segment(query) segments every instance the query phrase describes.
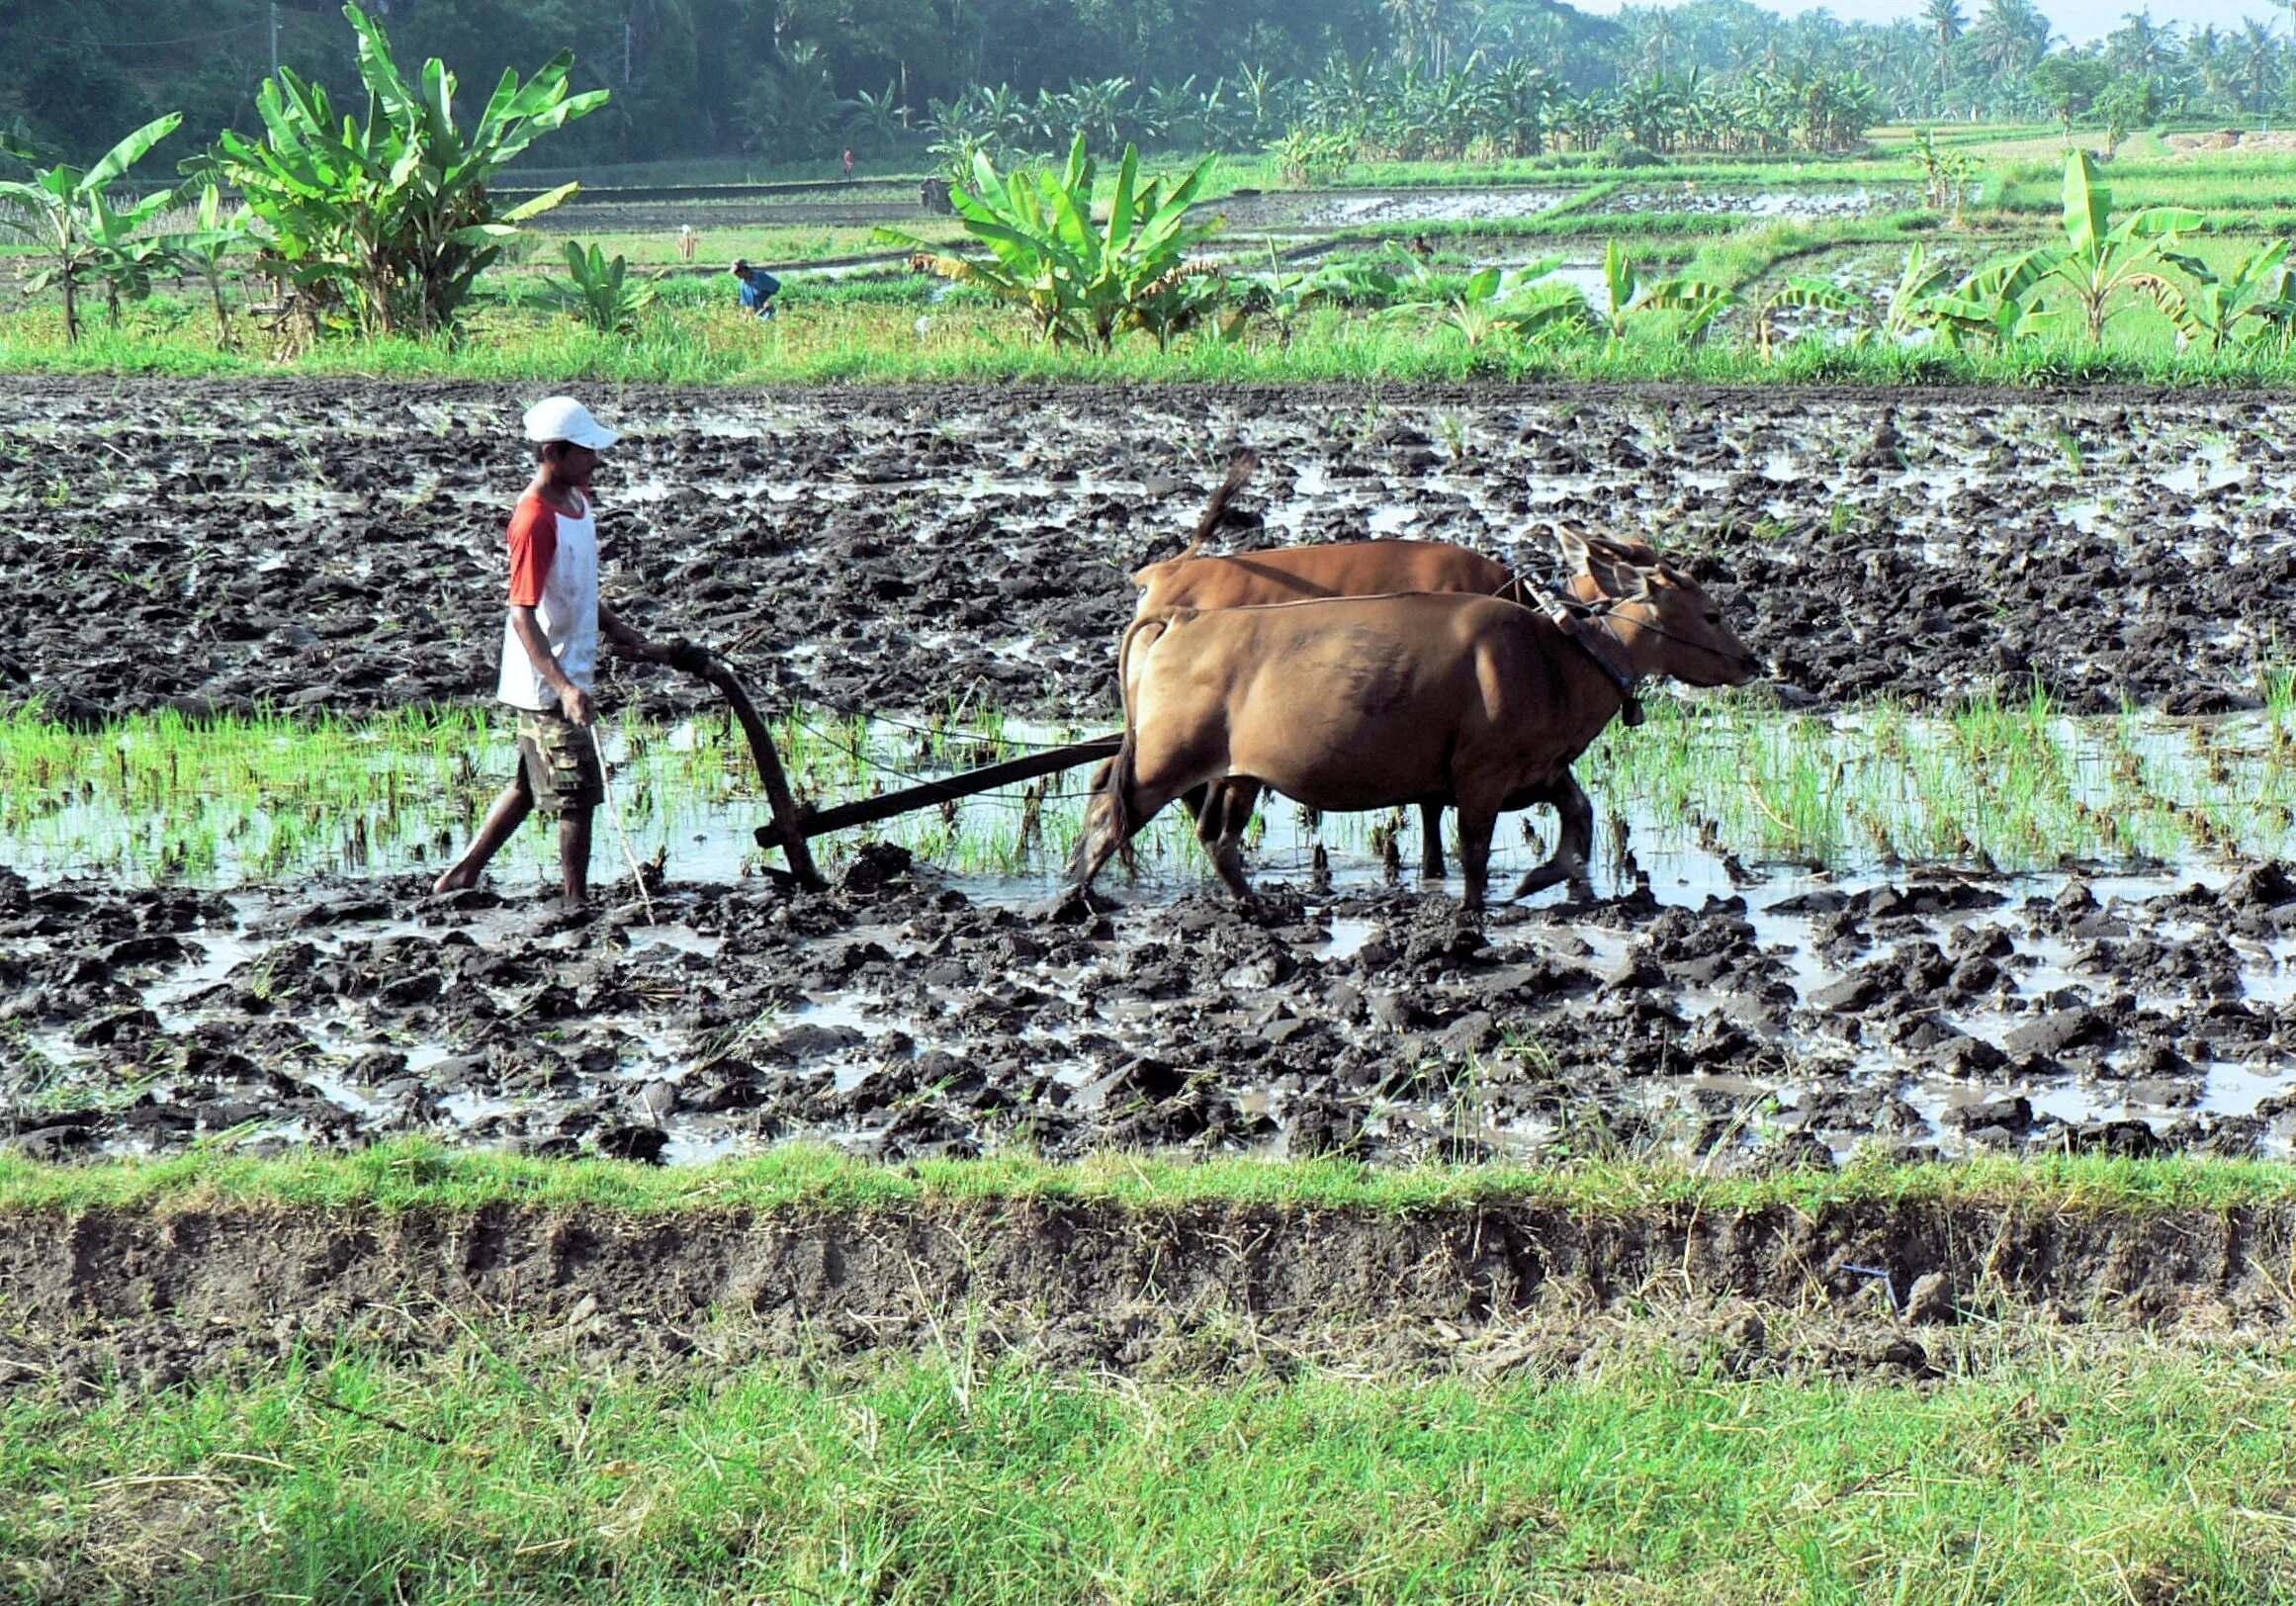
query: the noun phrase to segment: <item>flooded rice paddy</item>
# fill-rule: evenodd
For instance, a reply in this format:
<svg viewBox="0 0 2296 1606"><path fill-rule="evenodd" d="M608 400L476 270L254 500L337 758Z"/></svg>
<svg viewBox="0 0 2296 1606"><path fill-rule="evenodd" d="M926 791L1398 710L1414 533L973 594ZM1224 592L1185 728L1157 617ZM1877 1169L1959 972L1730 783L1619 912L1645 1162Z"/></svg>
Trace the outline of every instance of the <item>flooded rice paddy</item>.
<svg viewBox="0 0 2296 1606"><path fill-rule="evenodd" d="M711 641L802 722L782 727L804 789L824 803L1113 722L1108 663L1137 564L1176 550L1230 444L1256 444L1268 464L1227 546L1386 534L1450 538L1536 567L1557 519L1652 538L1699 572L1780 676L1766 699L1669 701L1581 765L1604 821L1592 903L1546 894L1474 926L1417 878L1417 825L1269 807L1249 854L1263 903L1239 914L1167 826L1105 910L1056 897L1085 772L827 843L835 890L788 892L749 839L765 812L706 688L617 668L605 685L632 856L662 863L648 908L601 820L593 911L551 910L546 837L522 836L484 890L435 899L425 888L508 761L486 723L415 713L482 703L498 630L499 524L520 480L513 394L477 387L113 385L33 384L3 400L0 694L82 724L137 713L75 749L18 719L0 849L0 1142L34 1153L361 1140L415 1129L536 1150L684 1159L806 1136L893 1157L1022 1145L1052 1155L1121 1145L1376 1156L1660 1149L1745 1158L2063 1146L2286 1153L2296 1132L2288 666L2280 645L2296 577L2286 406L2193 398L1492 392L836 392L729 397L642 391L594 399L632 433L601 486L613 596L650 629ZM1501 884L1536 860L1548 819L1502 825ZM285 749L217 759L215 715ZM326 739L252 722L256 710L344 722Z"/></svg>

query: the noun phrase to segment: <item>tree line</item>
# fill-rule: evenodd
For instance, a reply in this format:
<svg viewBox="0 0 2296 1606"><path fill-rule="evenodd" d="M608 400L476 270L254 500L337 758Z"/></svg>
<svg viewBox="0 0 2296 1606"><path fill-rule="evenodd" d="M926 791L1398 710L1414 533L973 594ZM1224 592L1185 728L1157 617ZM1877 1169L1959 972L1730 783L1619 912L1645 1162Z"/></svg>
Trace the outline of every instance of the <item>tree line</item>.
<svg viewBox="0 0 2296 1606"><path fill-rule="evenodd" d="M1329 131L1331 92L1379 102L1378 116L1356 120L1376 147L1458 145L1447 133L1418 142L1393 134L1486 112L1510 94L1496 147L1588 144L1612 130L1645 148L1824 146L1868 121L2052 116L2137 126L2159 117L2259 116L2290 111L2296 56L2269 15L2231 29L2176 25L2140 6L2105 40L2071 47L2032 0L1909 0L1906 19L1884 25L1843 22L1820 8L1787 20L1746 0L1701 0L1596 18L1550 0L379 0L373 10L409 56L441 55L472 81L492 81L504 67L571 46L576 90L612 89L611 109L569 131L553 158L571 164L741 155L784 161L914 153L928 137L960 132L944 114L997 91L986 121L1018 126L1011 111L1064 95L1120 116L1125 138L1256 149L1301 124ZM35 146L83 162L162 111L184 114L160 160L204 146L223 128L255 129L254 93L276 60L316 81L346 80L350 64L328 0L0 0L0 126ZM1540 103L1528 128L1522 95Z"/></svg>

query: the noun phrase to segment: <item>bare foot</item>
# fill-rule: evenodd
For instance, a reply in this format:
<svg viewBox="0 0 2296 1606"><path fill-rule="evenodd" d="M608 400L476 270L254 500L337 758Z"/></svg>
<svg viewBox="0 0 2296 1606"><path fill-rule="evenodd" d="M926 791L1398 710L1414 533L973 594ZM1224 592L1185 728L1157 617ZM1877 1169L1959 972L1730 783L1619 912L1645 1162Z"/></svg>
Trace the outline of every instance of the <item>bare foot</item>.
<svg viewBox="0 0 2296 1606"><path fill-rule="evenodd" d="M468 888L477 885L478 875L474 872L467 872L460 865L448 870L435 880L430 891L434 896Z"/></svg>

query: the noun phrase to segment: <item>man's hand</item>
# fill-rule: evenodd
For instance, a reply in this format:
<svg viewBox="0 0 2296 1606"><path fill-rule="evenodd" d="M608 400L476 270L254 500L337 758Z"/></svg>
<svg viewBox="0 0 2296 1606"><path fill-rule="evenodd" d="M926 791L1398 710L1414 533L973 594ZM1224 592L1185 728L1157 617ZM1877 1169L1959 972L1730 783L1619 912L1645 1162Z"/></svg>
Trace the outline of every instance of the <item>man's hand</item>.
<svg viewBox="0 0 2296 1606"><path fill-rule="evenodd" d="M571 682L559 691L560 708L564 717L576 725L588 726L595 721L595 709L590 693Z"/></svg>

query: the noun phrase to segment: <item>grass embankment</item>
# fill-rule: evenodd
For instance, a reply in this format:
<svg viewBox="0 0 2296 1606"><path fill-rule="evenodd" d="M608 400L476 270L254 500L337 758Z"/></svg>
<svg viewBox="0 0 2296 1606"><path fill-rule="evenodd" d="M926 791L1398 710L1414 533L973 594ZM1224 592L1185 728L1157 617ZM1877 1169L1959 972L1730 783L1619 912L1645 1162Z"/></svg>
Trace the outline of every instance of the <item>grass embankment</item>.
<svg viewBox="0 0 2296 1606"><path fill-rule="evenodd" d="M1553 1380L1404 1382L1318 1373L1164 1383L1057 1376L1023 1361L984 1362L960 1330L937 1357L599 1373L550 1341L485 1334L431 1359L306 1351L241 1383L66 1405L31 1392L0 1406L0 1572L26 1600L430 1602L1090 1601L2266 1602L2296 1598L2296 1376L2264 1354L2136 1349L2121 1363L2018 1366L1930 1387L1728 1379L1719 1368L1658 1356Z"/></svg>
<svg viewBox="0 0 2296 1606"><path fill-rule="evenodd" d="M1144 1211L1210 1203L1398 1212L1526 1201L1599 1216L1672 1207L1699 1213L1783 1207L1810 1214L1844 1204L1987 1204L2054 1212L2219 1210L2296 1201L2296 1164L2201 1158L2131 1159L2095 1154L2020 1158L1992 1156L1909 1166L1860 1158L1837 1170L1716 1175L1697 1165L1649 1159L1582 1160L1538 1167L1435 1164L1385 1169L1343 1158L1170 1160L1119 1152L1065 1165L1014 1154L977 1159L927 1159L894 1168L824 1147L788 1144L749 1158L673 1168L531 1158L405 1137L348 1154L310 1152L264 1160L199 1151L166 1158L52 1165L0 1155L0 1212L281 1206L293 1208L470 1211L496 1204L592 1209L640 1215L662 1211L823 1207L860 1209L920 1205L936 1200L1103 1203Z"/></svg>
<svg viewBox="0 0 2296 1606"><path fill-rule="evenodd" d="M656 309L633 334L608 335L511 307L480 313L462 337L331 342L288 359L218 349L203 311L187 304L141 308L118 329L92 328L75 347L64 343L59 312L40 307L0 318L0 372L122 374L191 378L281 376L733 385L988 383L1415 384L1467 382L1683 382L1794 387L1813 384L1937 387L2112 384L2265 389L2296 384L2296 352L2178 350L2159 314L2138 307L2115 320L2102 347L2064 332L2030 339L2005 352L1795 340L1768 357L1731 339L1687 346L1654 326L1613 343L1594 339L1548 347L1492 339L1473 345L1438 322L1436 313L1393 315L1326 309L1301 316L1287 345L1261 331L1236 344L1189 337L1164 350L1137 336L1106 354L1043 343L1018 315L956 297L929 307L906 292L890 302L785 293L782 317L764 324L726 306Z"/></svg>
<svg viewBox="0 0 2296 1606"><path fill-rule="evenodd" d="M1776 1313L1761 1353L1805 1358L1782 1374L1745 1366L1723 1331L1631 1308L1606 1318L1598 1367L1486 1374L1468 1349L1456 1376L1270 1356L1219 1377L1126 1378L1046 1368L966 1309L943 1311L927 1351L753 1360L741 1312L695 1327L681 1361L600 1361L570 1328L540 1331L466 1311L446 1347L313 1343L189 1386L46 1387L29 1365L0 1411L0 1576L31 1600L627 1601L886 1600L1850 1601L2269 1600L2295 1598L2296 1382L2276 1341L2073 1337L2014 1316L1957 1338L1946 1376L1916 1387L1810 1365L1837 1338ZM1524 1199L1616 1214L1926 1199L2015 1201L2038 1212L2215 1210L2296 1198L2296 1168L2256 1163L2079 1158L1721 1178L1651 1164L1376 1171L1343 1161L1175 1163L1115 1155L1073 1167L1003 1158L883 1168L824 1150L792 1150L681 1172L532 1161L399 1141L360 1155L252 1162L206 1157L62 1168L0 1161L0 1212L231 1206L451 1211L507 1204L634 1214L736 1207L887 1208L947 1200L1104 1200L1149 1211L1215 1200L1398 1212Z"/></svg>
<svg viewBox="0 0 2296 1606"><path fill-rule="evenodd" d="M1609 733L1586 757L1585 781L1606 810L1632 820L1635 842L1662 850L1683 847L1710 821L1714 840L1737 852L1834 863L1984 861L2008 869L2049 869L2064 855L2260 858L2296 851L2296 707L2285 672L2267 672L2262 713L2219 721L2171 721L2132 711L2116 718L2069 719L2043 698L1973 700L1930 715L1884 703L1829 717L1778 713L1754 697L1651 698L1645 726ZM266 716L191 720L168 710L72 731L29 706L0 713L0 857L25 869L228 885L334 869L396 871L430 862L469 833L512 763L507 729L474 708L414 709L362 722ZM763 812L749 749L722 716L667 729L622 720L605 734L623 818L638 851L687 861L696 834L741 846ZM1048 729L1021 741L994 710L891 723L798 707L773 722L775 745L801 795L827 806L1088 734ZM1084 801L1081 774L989 793L954 811L921 810L867 831L958 873L1053 873L1078 837ZM1310 823L1277 800L1262 818L1284 826L1283 842L1367 852L1381 815L1332 815ZM1175 810L1141 838L1140 854L1153 864L1195 864L1192 837ZM553 839L540 823L516 849L538 871L552 862ZM865 834L848 833L819 848L831 862Z"/></svg>

